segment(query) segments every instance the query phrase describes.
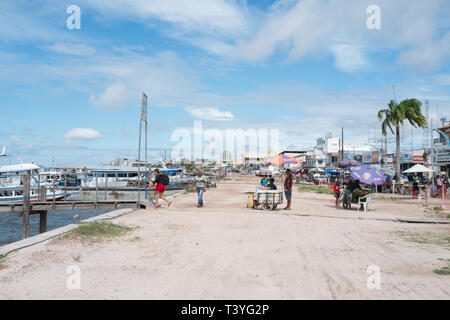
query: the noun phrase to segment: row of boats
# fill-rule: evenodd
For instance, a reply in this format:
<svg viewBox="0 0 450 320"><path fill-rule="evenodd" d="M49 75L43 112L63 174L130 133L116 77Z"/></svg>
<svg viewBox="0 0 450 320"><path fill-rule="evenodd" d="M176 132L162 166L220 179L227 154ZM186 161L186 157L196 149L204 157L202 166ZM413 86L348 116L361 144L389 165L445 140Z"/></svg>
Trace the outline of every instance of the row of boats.
<svg viewBox="0 0 450 320"><path fill-rule="evenodd" d="M143 173L143 169L132 167L91 169L83 168L71 168L47 170L33 163L0 166L0 203L7 204L22 203L24 198L24 193L23 178L26 172L30 172L30 202L38 202L45 196L46 201L59 201L78 193L83 190L101 189L114 190L131 190L136 189L141 181L141 188L145 183L146 179L150 180L154 177L147 176ZM193 178L188 176L183 168L162 168L161 171L169 176L170 180L170 188L174 189L178 188L182 188L187 184L192 183ZM46 193L44 196L42 192Z"/></svg>

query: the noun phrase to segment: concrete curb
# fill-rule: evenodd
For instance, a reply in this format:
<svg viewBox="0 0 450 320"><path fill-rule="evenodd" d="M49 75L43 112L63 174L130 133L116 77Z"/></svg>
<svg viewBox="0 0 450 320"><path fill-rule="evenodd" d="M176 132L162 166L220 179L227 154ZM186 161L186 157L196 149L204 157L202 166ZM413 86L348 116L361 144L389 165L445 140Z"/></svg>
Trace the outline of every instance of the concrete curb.
<svg viewBox="0 0 450 320"><path fill-rule="evenodd" d="M26 239L11 243L7 245L0 247L0 258L5 257L9 254L15 251L37 244L41 243L74 230L74 229L78 228L79 224L86 223L90 223L97 222L105 220L110 220L135 211L135 209L120 209L84 220L78 224L72 224L61 227Z"/></svg>

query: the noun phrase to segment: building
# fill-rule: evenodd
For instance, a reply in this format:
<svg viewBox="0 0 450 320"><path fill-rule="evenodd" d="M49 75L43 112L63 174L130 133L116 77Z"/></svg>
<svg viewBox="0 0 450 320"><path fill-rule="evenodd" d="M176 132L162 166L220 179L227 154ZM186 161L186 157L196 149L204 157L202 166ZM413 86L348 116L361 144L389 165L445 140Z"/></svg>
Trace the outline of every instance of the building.
<svg viewBox="0 0 450 320"><path fill-rule="evenodd" d="M450 125L449 125L437 128L439 134L439 138L434 140L433 151L434 158L432 159L433 163L437 165L438 172L446 174L448 177L450 174Z"/></svg>
<svg viewBox="0 0 450 320"><path fill-rule="evenodd" d="M226 164L230 164L233 163L232 155L231 152L227 151L223 151L222 156L222 163Z"/></svg>
<svg viewBox="0 0 450 320"><path fill-rule="evenodd" d="M400 155L400 167L402 172L412 167L417 164L422 164L423 166L426 162L426 149L422 148L420 149L404 152L403 151Z"/></svg>

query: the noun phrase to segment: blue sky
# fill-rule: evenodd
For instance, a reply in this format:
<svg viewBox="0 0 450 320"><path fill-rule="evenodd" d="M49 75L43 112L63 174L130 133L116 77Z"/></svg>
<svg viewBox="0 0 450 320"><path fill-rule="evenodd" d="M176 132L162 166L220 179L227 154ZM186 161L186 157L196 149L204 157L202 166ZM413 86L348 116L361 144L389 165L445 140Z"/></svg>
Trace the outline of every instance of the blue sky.
<svg viewBox="0 0 450 320"><path fill-rule="evenodd" d="M339 135L341 126L345 126L346 142L356 144L380 134L376 113L393 97L392 84L396 84L397 100L414 97L422 101L429 100L431 117L450 116L450 4L446 1L388 1L288 0L266 1L222 0L147 1L139 0L103 1L99 0L43 1L38 2L5 0L0 3L0 145L6 145L13 158L0 160L0 164L19 159L50 165L54 156L56 164L68 163L97 165L121 157L136 158L141 92L149 94L150 156L158 160L166 149L172 148L171 133L179 127L192 128L195 119L204 120L204 128L265 128L281 129L281 148L288 146L301 149L313 146L315 139L329 132ZM378 5L381 11L381 30L369 30L366 25L368 5ZM66 25L68 5L78 5L81 10L81 29L69 30ZM422 132L404 126L404 146L421 146Z"/></svg>

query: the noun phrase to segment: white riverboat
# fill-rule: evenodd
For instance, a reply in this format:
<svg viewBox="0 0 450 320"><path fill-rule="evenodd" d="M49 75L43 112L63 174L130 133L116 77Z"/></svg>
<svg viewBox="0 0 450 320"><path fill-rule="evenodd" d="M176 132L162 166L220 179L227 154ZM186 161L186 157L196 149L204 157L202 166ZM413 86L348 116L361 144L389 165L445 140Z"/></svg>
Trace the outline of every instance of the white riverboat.
<svg viewBox="0 0 450 320"><path fill-rule="evenodd" d="M58 201L77 193L80 191L63 192L65 191L44 180L40 184L38 178L40 167L35 164L29 163L27 164L21 164L4 166L0 166L0 203L5 204L19 204L23 202L24 196L23 176L29 171L31 175L30 190L30 202L39 202L40 198L40 191L39 187L45 187L46 191L46 196L45 194L46 201Z"/></svg>

